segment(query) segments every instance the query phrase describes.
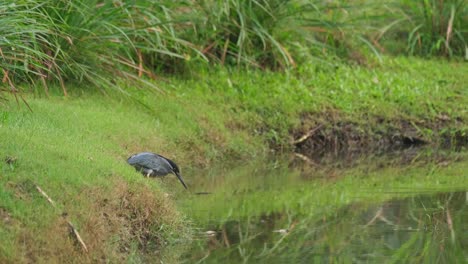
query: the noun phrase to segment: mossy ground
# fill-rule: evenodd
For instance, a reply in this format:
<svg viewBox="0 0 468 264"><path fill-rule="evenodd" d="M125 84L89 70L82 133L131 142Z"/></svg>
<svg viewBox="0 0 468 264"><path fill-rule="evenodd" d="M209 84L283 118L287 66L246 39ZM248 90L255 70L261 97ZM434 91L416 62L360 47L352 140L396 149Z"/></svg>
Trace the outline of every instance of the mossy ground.
<svg viewBox="0 0 468 264"><path fill-rule="evenodd" d="M70 95L64 98L50 86L50 97L46 98L41 91L32 92L24 95L33 112L21 105L17 105L12 97L2 107L0 114L0 217L0 233L3 241L0 245L0 262L64 262L141 260L154 255L171 259L178 254L158 251L167 243L173 243L190 236L189 220L179 213L172 198L186 192L174 178L166 181L148 180L138 175L125 161L128 156L136 152L145 150L157 152L174 159L182 169L182 173L189 186L195 180L193 175L184 175L184 167L206 167L214 162L251 159L268 155L272 146L277 150L292 150L291 140L319 124L331 127L340 123L351 123L365 135L380 131L384 133L399 125L402 120L419 129L417 136L436 142L442 132L466 134L468 113L467 64L462 62L431 61L407 58L386 59L382 64L363 66L308 66L285 73L207 68L203 67L188 74L183 78L168 77L158 83L160 90L149 91L127 84L121 85L127 95L103 95L81 89L68 88ZM82 254L67 230L63 214L75 224L90 249L90 254ZM54 209L35 189L37 184L56 202L58 209Z"/></svg>

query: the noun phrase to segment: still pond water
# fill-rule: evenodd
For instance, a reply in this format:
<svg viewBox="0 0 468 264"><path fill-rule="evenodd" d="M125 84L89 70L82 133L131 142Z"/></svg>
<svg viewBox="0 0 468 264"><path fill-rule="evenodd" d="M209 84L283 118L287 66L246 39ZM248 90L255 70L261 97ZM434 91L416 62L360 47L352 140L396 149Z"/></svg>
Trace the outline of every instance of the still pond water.
<svg viewBox="0 0 468 264"><path fill-rule="evenodd" d="M468 156L466 152L450 153L434 152L430 150L405 150L382 156L369 155L307 159L293 155L286 157L208 169L201 171L185 171L185 175L196 175L196 181L189 182L193 195L178 197L181 209L194 220L197 231L195 238L182 257L184 263L468 263Z"/></svg>

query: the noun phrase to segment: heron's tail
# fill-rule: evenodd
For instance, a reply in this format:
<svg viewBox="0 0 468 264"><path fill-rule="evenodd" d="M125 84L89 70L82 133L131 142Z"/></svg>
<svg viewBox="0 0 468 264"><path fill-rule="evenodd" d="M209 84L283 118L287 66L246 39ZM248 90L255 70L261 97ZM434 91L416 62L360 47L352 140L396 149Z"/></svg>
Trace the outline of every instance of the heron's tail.
<svg viewBox="0 0 468 264"><path fill-rule="evenodd" d="M175 172L174 172L177 177L184 187L186 189L188 189L184 181L183 180L183 179L180 174L181 173Z"/></svg>

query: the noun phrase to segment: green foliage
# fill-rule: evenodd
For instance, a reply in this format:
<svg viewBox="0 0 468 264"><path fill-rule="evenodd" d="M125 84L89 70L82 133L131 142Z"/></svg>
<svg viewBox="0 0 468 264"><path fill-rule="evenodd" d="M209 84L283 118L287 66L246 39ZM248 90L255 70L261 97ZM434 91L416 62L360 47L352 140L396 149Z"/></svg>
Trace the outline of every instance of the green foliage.
<svg viewBox="0 0 468 264"><path fill-rule="evenodd" d="M441 1L432 1L419 1L405 1L404 6L405 10L409 10L408 14L410 21L414 27L410 33L408 39L409 50L410 54L444 55L450 57L454 55L463 56L466 51L467 44L466 39L468 32L466 28L467 23L468 11L465 1L461 0Z"/></svg>
<svg viewBox="0 0 468 264"><path fill-rule="evenodd" d="M176 36L170 10L162 3L153 3L142 1L142 6L138 3L104 2L93 0L65 1L46 0L48 1L5 1L0 4L0 31L2 35L0 41L1 57L0 66L10 83L10 88L15 89L14 83L21 81L35 83L39 78L47 91L47 82L51 80L59 81L66 95L64 83L68 81L87 81L101 88L113 86L108 76L137 79L138 75L145 73L145 58L151 58L150 62L158 59L160 64L172 58L183 58L190 48L189 44Z"/></svg>
<svg viewBox="0 0 468 264"><path fill-rule="evenodd" d="M54 0L30 1L5 1L0 4L0 65L6 90L17 92L17 84L23 82L43 87L47 93L49 83L60 83L63 94L67 94L66 84L85 81L103 89L110 87L118 88L112 78L132 79L140 85L156 87L142 76L154 78L154 70L166 72L182 72L189 66L195 68L198 64L187 64L187 61L209 61L220 64L253 66L264 69L283 69L296 65L305 65L312 61L331 63L338 59L349 59L362 63L366 63L366 54L370 51L378 55L374 45L385 32L395 35L407 37L409 54L462 56L466 48L466 4L464 0L438 1L399 1L394 5L376 6L362 0L350 4L346 1L291 0L287 1L262 1L241 0L217 1L150 1L102 2L95 0ZM383 14L388 9L392 10L394 20L381 30L378 38L370 41L364 36L374 34L382 21L388 21L388 15ZM402 26L408 20L408 25Z"/></svg>
<svg viewBox="0 0 468 264"><path fill-rule="evenodd" d="M198 39L204 47L204 52L208 57L221 62L223 64L227 61L228 64L238 64L245 62L258 66L274 67L277 63L283 66L287 66L294 63L290 55L282 42L277 39L276 35L277 31L284 30L284 24L289 16L297 12L292 2L295 1L252 1L244 0L212 1L211 0L198 2L198 12L197 16L199 21L196 27L199 35ZM293 26L288 24L286 27Z"/></svg>
<svg viewBox="0 0 468 264"><path fill-rule="evenodd" d="M222 68L200 67L192 78L185 80L172 79L177 93L186 98L202 96L213 105L218 105L218 109L235 116L251 134L259 134L266 137L268 141L288 146L292 129L300 124L304 113L311 113L316 123L330 124L337 120L342 121L347 120L358 123L363 129L368 128L374 129L385 124L377 124L375 118L382 118L386 120L399 120L403 119L415 121L428 120L436 120L443 115L448 115L458 128L466 127L463 122L459 123L455 119L466 120L468 113L463 105L468 104L465 87L467 66L462 63L454 63L401 58L396 59L384 57L383 65L372 68L357 67L342 63L334 67L327 65L318 66L309 65L292 70L286 73L268 72L258 70L238 71ZM339 117L333 118L334 110ZM219 105L220 100L225 103Z"/></svg>
<svg viewBox="0 0 468 264"><path fill-rule="evenodd" d="M222 64L245 64L261 68L287 68L296 64L312 58L317 58L330 61L330 57L337 58L347 58L355 46L350 45L353 41L362 42L363 39L359 30L363 25L358 23L357 19L348 15L348 11L352 11L353 6L342 3L344 1L299 1L295 0L287 1L267 1L232 0L228 1L202 1L193 9L198 11L196 31L193 35L199 34L196 41L201 42L204 54L211 60L218 61Z"/></svg>
<svg viewBox="0 0 468 264"><path fill-rule="evenodd" d="M407 51L410 55L458 57L463 57L466 55L468 31L466 26L468 23L468 10L466 1L462 0L450 0L446 1L426 0L420 0L416 1L410 0L399 0L389 9L394 11L394 20L384 29L389 31L388 34L392 34L398 39L407 41Z"/></svg>
<svg viewBox="0 0 468 264"><path fill-rule="evenodd" d="M209 60L216 63L236 65L246 65L264 68L287 68L310 57L347 56L351 37L358 34L353 23L347 26L347 10L351 7L338 3L325 3L318 1L261 1L233 0L221 2L217 1L152 1L102 2L95 0L82 0L76 1L58 0L32 1L5 1L0 4L0 34L0 66L3 71L3 81L13 93L17 90L17 83L25 82L43 86L47 93L49 83L60 83L63 93L67 95L66 84L85 81L101 88L116 87L112 79L119 78L136 80L143 84L151 84L140 77L145 76L155 78L153 71L180 72L188 60Z"/></svg>

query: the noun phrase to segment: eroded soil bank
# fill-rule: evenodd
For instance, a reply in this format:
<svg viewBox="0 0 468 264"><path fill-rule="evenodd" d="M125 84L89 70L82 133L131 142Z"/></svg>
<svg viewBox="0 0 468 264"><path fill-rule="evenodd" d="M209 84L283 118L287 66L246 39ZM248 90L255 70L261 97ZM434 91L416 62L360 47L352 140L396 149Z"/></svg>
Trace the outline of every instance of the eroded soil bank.
<svg viewBox="0 0 468 264"><path fill-rule="evenodd" d="M404 148L418 146L431 146L439 148L451 148L458 149L468 145L468 134L463 126L464 120L459 117L453 119L446 115L442 115L433 120L416 120L404 119L390 120L379 117L367 117L360 121L342 119L338 115L331 113L327 113L320 116L309 114L301 116L301 124L300 128L293 130L291 134L294 140L292 142L295 152L310 156L315 156L326 155L327 153L358 152L377 152L379 153Z"/></svg>

